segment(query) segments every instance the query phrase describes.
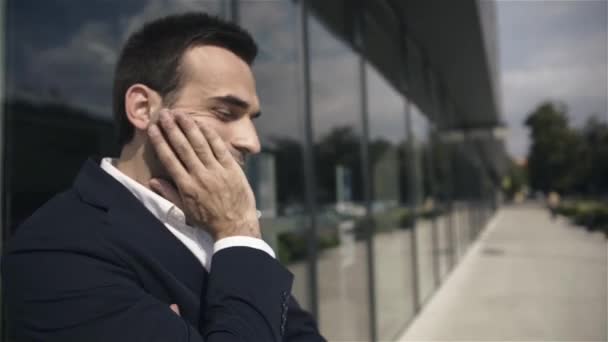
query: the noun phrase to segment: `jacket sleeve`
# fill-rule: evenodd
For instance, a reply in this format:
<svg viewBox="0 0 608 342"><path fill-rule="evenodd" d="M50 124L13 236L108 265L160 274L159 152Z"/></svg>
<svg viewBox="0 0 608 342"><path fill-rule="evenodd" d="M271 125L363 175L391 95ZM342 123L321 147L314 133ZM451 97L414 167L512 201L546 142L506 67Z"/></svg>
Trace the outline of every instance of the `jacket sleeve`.
<svg viewBox="0 0 608 342"><path fill-rule="evenodd" d="M201 309L204 320L199 330L171 311L168 305L145 292L139 285L132 272L112 260L87 252L56 249L14 250L3 257L2 266L3 298L6 304L9 335L16 341L181 341L185 342L280 341L285 324L282 301L285 293L290 293L292 275L272 258L255 249L234 247L223 250L214 255L207 292L202 298Z"/></svg>
<svg viewBox="0 0 608 342"><path fill-rule="evenodd" d="M280 263L264 252L250 247L230 247L219 251L213 255L205 304L200 306L206 308L204 312L203 333L210 342L217 337L219 341L232 341L231 337L239 341L282 341L287 323L288 305L293 277Z"/></svg>
<svg viewBox="0 0 608 342"><path fill-rule="evenodd" d="M307 312L301 308L296 300L293 296L290 296L287 322L286 333L285 331L284 341L289 342L324 342L326 341L319 332L317 325L313 317Z"/></svg>

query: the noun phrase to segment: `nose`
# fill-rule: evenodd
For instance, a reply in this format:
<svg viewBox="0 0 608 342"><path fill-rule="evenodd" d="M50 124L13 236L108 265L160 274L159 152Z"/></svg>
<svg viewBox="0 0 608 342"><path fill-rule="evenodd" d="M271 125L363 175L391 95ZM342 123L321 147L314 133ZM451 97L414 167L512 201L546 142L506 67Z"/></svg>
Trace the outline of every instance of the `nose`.
<svg viewBox="0 0 608 342"><path fill-rule="evenodd" d="M235 136L232 142L233 147L241 152L245 154L258 154L261 150L261 145L258 136L257 131L253 123L250 118L244 118L237 123L236 132Z"/></svg>

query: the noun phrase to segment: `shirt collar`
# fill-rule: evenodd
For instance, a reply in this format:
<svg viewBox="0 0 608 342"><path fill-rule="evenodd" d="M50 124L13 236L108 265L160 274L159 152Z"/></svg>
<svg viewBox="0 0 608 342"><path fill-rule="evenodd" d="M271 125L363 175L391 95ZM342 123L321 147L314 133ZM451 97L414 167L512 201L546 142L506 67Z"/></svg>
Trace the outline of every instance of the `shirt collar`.
<svg viewBox="0 0 608 342"><path fill-rule="evenodd" d="M114 166L115 159L110 158L103 158L100 165L101 168L113 177L124 186L160 221L164 223L173 221L174 223L176 221L182 225L186 225L185 215L182 210L166 199L126 175Z"/></svg>

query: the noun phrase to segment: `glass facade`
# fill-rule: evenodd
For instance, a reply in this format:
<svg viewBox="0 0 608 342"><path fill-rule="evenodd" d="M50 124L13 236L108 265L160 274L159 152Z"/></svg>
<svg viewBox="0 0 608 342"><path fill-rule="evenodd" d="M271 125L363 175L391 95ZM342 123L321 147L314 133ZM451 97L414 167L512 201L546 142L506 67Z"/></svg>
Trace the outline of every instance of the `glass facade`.
<svg viewBox="0 0 608 342"><path fill-rule="evenodd" d="M311 99L312 107L314 168L316 173L315 196L317 204L316 220L319 255L317 261L318 277L319 323L321 328L331 340L360 340L368 338L370 331L369 291L367 279L369 272L367 267L368 251L365 241L369 223L365 218L366 214L363 182L361 146L362 142L363 120L361 113L359 66L358 56L351 48L334 36L315 17L309 17Z"/></svg>
<svg viewBox="0 0 608 342"><path fill-rule="evenodd" d="M416 218L415 223L415 231L418 289L418 302L423 304L434 291L436 284L435 277L436 237L435 230L436 224L433 217L433 212L435 205L435 200L431 190L433 179L430 170L430 163L429 152L431 144L431 128L429 120L420 110L416 104L412 102L409 107L411 146L412 175L414 182L412 201Z"/></svg>
<svg viewBox="0 0 608 342"><path fill-rule="evenodd" d="M5 123L4 152L4 180L5 210L3 214L4 231L9 235L18 224L54 194L69 186L83 162L91 155L108 155L116 152L112 122L111 97L113 68L121 45L128 35L146 21L173 13L191 10L200 10L221 14L220 1L151 1L106 1L93 4L77 4L69 0L46 2L31 0L11 0L6 2L5 27L6 84L4 98Z"/></svg>
<svg viewBox="0 0 608 342"><path fill-rule="evenodd" d="M241 3L236 20L256 38L259 46L259 55L253 68L256 79L258 93L264 114L255 122L263 148L262 153L255 158L251 158L248 167L248 175L256 196L258 207L262 212L261 224L265 240L272 246L281 260L295 276L293 293L303 307L310 309L309 276L308 268L309 258L308 248L311 236L310 212L306 207L304 165L305 127L304 116L302 111L301 66L299 39L300 30L298 9L292 2L247 1Z"/></svg>
<svg viewBox="0 0 608 342"><path fill-rule="evenodd" d="M415 312L414 285L415 275L412 263L413 213L409 205L405 186L408 181L407 138L407 131L404 98L369 64L366 69L368 89L370 152L370 176L372 180L372 209L374 221L374 275L376 295L378 334L379 341L394 340Z"/></svg>
<svg viewBox="0 0 608 342"><path fill-rule="evenodd" d="M366 26L340 16L340 30L327 24L327 19L303 7L312 2L282 1L109 0L86 4L67 0L44 2L33 0L6 0L0 16L4 26L1 94L0 129L3 163L1 169L2 240L9 238L20 222L56 193L69 186L82 163L90 156L116 155L111 110L112 72L119 48L130 32L147 20L190 10L203 10L237 22L251 32L259 46L259 55L253 67L263 114L256 122L263 152L249 161L246 169L262 215L263 236L295 277L293 293L300 304L318 317L321 332L331 341L394 341L431 296L473 242L493 212L494 185L479 156L474 140L450 141L442 138L442 129L458 120L439 81L418 82L432 71L420 50L410 40L404 52L407 63L383 60L400 66L407 87L395 86L368 53L365 44L379 44L370 30L358 47L354 47L337 31L356 33ZM420 94L429 94L435 114L425 113L420 105Z"/></svg>

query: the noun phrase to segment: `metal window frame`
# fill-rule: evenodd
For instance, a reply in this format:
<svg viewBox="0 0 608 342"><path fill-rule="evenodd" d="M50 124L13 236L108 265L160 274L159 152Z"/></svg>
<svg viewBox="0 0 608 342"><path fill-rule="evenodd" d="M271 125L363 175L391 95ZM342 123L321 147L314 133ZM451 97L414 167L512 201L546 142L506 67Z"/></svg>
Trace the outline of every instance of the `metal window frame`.
<svg viewBox="0 0 608 342"><path fill-rule="evenodd" d="M362 125L362 133L360 139L360 146L364 201L366 210L365 221L365 236L367 260L367 266L368 304L370 312L369 320L370 336L371 341L377 341L377 329L378 325L376 301L375 280L375 255L373 243L375 224L372 213L372 183L371 179L369 142L370 138L369 129L369 115L367 77L366 68L368 52L364 37L366 28L365 24L365 2L360 0L353 3L355 7L354 33L355 44L359 49L358 55L360 103L360 117Z"/></svg>
<svg viewBox="0 0 608 342"><path fill-rule="evenodd" d="M305 180L305 191L306 205L309 215L310 223L308 239L309 304L313 317L319 320L319 307L318 270L317 266L318 254L316 239L318 233L316 217L317 213L316 200L316 180L313 143L314 145L312 106L312 98L310 68L309 17L307 1L300 1L298 6L300 25L299 34L301 66L301 85L303 96L303 108L302 112L304 116L305 128L305 136L303 157Z"/></svg>
<svg viewBox="0 0 608 342"><path fill-rule="evenodd" d="M5 166L6 164L4 159L6 143L5 124L5 96L6 92L5 85L5 66L6 58L5 41L6 34L5 30L6 0L0 0L0 83L0 162L0 209L1 213L0 222L0 255L2 254L5 235L6 224L5 217L5 183Z"/></svg>
<svg viewBox="0 0 608 342"><path fill-rule="evenodd" d="M6 178L5 168L6 164L4 159L6 146L5 121L5 72L6 52L5 48L6 32L5 18L7 2L4 0L0 0L0 255L3 254L5 238L9 233L5 230L8 229L6 218L8 206L5 202ZM0 340L4 341L8 339L5 318L5 307L4 302L0 300ZM2 288L0 284L0 298L3 298L2 293Z"/></svg>

